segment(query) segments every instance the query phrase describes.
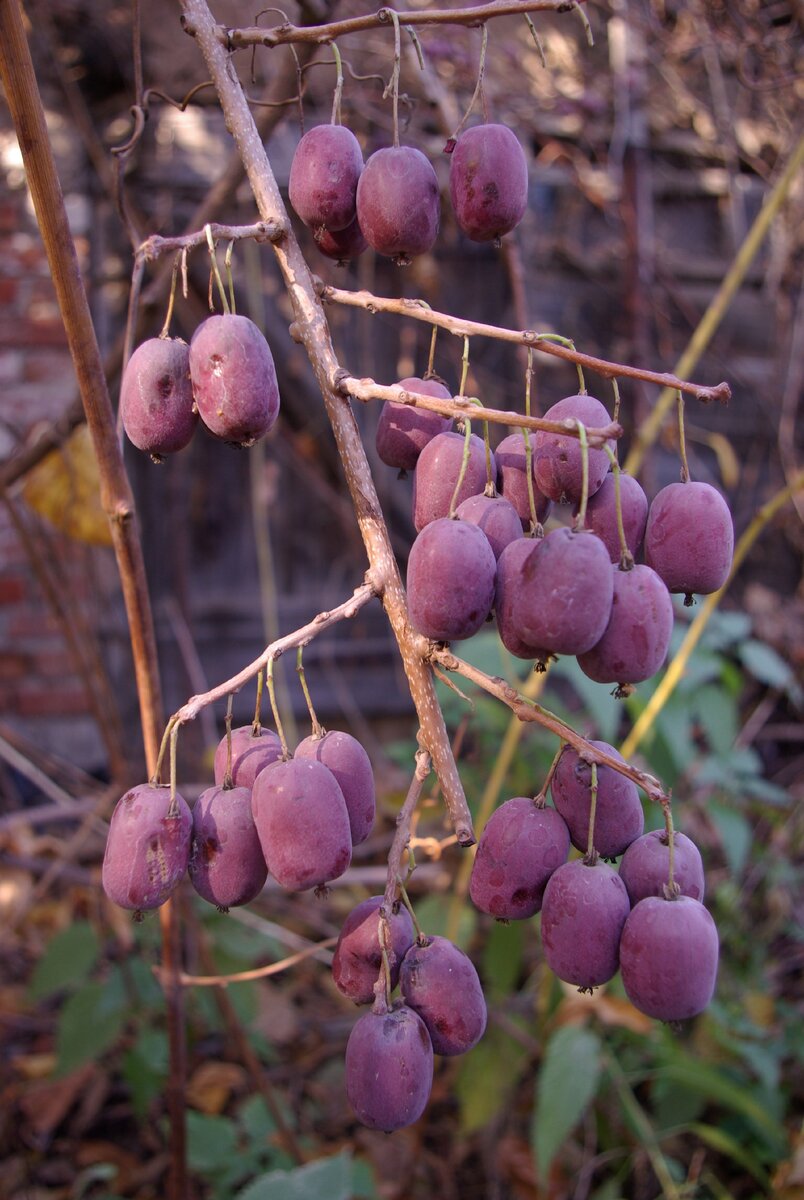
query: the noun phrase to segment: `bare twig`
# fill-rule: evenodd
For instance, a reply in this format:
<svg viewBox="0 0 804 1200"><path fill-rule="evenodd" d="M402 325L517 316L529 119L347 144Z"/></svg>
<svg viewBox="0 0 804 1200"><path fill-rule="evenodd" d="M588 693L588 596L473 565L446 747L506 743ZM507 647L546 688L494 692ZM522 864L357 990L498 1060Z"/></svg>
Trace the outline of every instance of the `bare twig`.
<svg viewBox="0 0 804 1200"><path fill-rule="evenodd" d="M225 987L232 983L245 982L266 978L280 973L311 957L317 956L328 950L337 943L338 939L336 935L309 946L283 959L258 968L230 974L193 975L182 972L179 977L182 986L206 986ZM160 973L157 967L155 973Z"/></svg>
<svg viewBox="0 0 804 1200"><path fill-rule="evenodd" d="M272 242L284 236L285 228L276 222L262 221L247 226L233 226L215 223L210 223L201 230L174 237L151 236L141 243L136 252L137 259L152 261L163 255L208 244L207 228L213 240L233 241L251 239L257 242Z"/></svg>
<svg viewBox="0 0 804 1200"><path fill-rule="evenodd" d="M396 819L396 829L388 858L388 872L382 907L386 915L390 913L396 897L401 867L402 856L410 840L411 819L420 799L424 784L431 770L430 756L425 750L419 749L416 754L416 768L404 802Z"/></svg>

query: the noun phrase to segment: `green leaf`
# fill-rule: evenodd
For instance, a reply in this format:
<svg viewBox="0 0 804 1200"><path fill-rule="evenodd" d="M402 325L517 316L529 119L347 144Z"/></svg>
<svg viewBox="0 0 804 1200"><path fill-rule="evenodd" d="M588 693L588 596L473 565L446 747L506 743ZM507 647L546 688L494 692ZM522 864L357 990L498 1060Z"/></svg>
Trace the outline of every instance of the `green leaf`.
<svg viewBox="0 0 804 1200"><path fill-rule="evenodd" d="M141 1120L145 1120L150 1104L163 1089L168 1073L169 1057L167 1036L163 1031L146 1027L141 1029L134 1044L123 1057L122 1072L131 1093L132 1103L137 1117Z"/></svg>
<svg viewBox="0 0 804 1200"><path fill-rule="evenodd" d="M61 1011L57 1033L57 1074L64 1075L88 1061L97 1059L116 1042L123 1028L127 1012L125 995L120 985L119 973L113 973L106 982L90 982L69 998Z"/></svg>
<svg viewBox="0 0 804 1200"><path fill-rule="evenodd" d="M87 921L77 921L53 937L50 941L44 954L37 964L29 989L30 998L36 1000L61 990L82 984L87 978L98 959L100 947L96 933Z"/></svg>
<svg viewBox="0 0 804 1200"><path fill-rule="evenodd" d="M447 894L431 894L421 900L417 899L415 906L416 915L423 932L429 936L446 936L451 907L451 897ZM465 904L461 906L457 932L451 939L464 951L473 937L477 921L477 911L472 907Z"/></svg>
<svg viewBox="0 0 804 1200"><path fill-rule="evenodd" d="M220 1116L211 1116L188 1110L187 1117L187 1135L188 1161L191 1168L202 1174L216 1174L224 1170L228 1170L232 1161L238 1158L237 1131L235 1124L231 1119Z"/></svg>
<svg viewBox="0 0 804 1200"><path fill-rule="evenodd" d="M615 742L622 718L622 704L613 697L611 686L598 684L589 679L582 671L575 657L564 656L554 665L551 672L553 677L562 677L568 680L595 724L597 737L611 744Z"/></svg>
<svg viewBox="0 0 804 1200"><path fill-rule="evenodd" d="M667 1079L699 1092L725 1108L742 1115L751 1123L775 1154L783 1154L786 1141L777 1117L766 1109L754 1096L754 1089L748 1089L732 1076L700 1061L678 1056L677 1051L674 1060L660 1067L656 1077Z"/></svg>
<svg viewBox="0 0 804 1200"><path fill-rule="evenodd" d="M749 855L753 839L753 827L743 814L731 807L710 801L707 807L707 813L716 826L731 873L736 879L741 876Z"/></svg>
<svg viewBox="0 0 804 1200"><path fill-rule="evenodd" d="M596 1093L601 1073L601 1041L591 1030L568 1025L558 1030L548 1042L537 1084L537 1106L532 1129L532 1145L540 1180L546 1181L552 1161L565 1139L579 1120Z"/></svg>
<svg viewBox="0 0 804 1200"><path fill-rule="evenodd" d="M462 1133L468 1134L482 1128L505 1108L510 1094L522 1073L530 1067L520 1045L509 1035L497 1028L490 1028L480 1043L470 1052L461 1058L454 1090L460 1105Z"/></svg>
<svg viewBox="0 0 804 1200"><path fill-rule="evenodd" d="M738 652L740 660L745 668L754 678L770 687L781 690L800 692L791 667L772 647L760 641L751 639L744 642L739 646Z"/></svg>
<svg viewBox="0 0 804 1200"><path fill-rule="evenodd" d="M262 1096L258 1095L252 1095L242 1102L237 1111L237 1121L250 1143L255 1144L264 1143L270 1134L275 1131L276 1125Z"/></svg>
<svg viewBox="0 0 804 1200"><path fill-rule="evenodd" d="M337 1156L315 1161L290 1171L272 1171L255 1180L237 1194L236 1200L325 1200L351 1200L353 1192L353 1165L350 1153L346 1150Z"/></svg>
<svg viewBox="0 0 804 1200"><path fill-rule="evenodd" d="M767 1185L769 1181L768 1174L752 1154L736 1139L719 1127L701 1123L693 1123L689 1128L691 1132L717 1152L731 1159L750 1173L760 1184Z"/></svg>
<svg viewBox="0 0 804 1200"><path fill-rule="evenodd" d="M495 921L487 939L483 959L483 978L486 992L491 1001L506 996L513 991L521 969L526 928L525 923L521 921L514 921L507 924Z"/></svg>
<svg viewBox="0 0 804 1200"><path fill-rule="evenodd" d="M698 689L690 698L690 704L699 724L703 727L708 741L715 754L728 755L738 734L738 709L734 698L721 687L708 685Z"/></svg>

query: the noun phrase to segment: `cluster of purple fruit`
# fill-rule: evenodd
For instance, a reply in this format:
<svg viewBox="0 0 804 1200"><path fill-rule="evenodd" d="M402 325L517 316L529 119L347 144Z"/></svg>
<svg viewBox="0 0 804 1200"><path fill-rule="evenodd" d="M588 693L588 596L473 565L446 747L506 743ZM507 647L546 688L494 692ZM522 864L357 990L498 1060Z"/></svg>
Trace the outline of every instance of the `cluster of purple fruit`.
<svg viewBox="0 0 804 1200"><path fill-rule="evenodd" d="M344 125L329 124L314 127L303 136L293 158L289 180L289 199L297 215L311 229L322 253L341 262L359 256L367 246L401 264L432 249L440 225L440 198L437 178L431 163L421 151L408 145L379 148L364 164L362 151L354 134ZM527 206L528 176L525 154L512 130L496 123L472 127L451 143L450 194L457 222L469 239L480 242L496 241L519 223Z"/></svg>
<svg viewBox="0 0 804 1200"><path fill-rule="evenodd" d="M322 887L342 874L350 864L353 846L367 839L375 817L375 789L370 761L361 744L350 735L336 730L302 740L292 758L285 758L276 733L252 724L231 731L231 768L226 736L215 753L215 785L201 793L192 810L177 792L171 800L170 788L150 783L138 785L123 796L113 813L103 864L102 883L108 897L123 908L140 912L158 907L168 899L186 872L199 895L222 910L249 903L262 891L268 872L289 891Z"/></svg>
<svg viewBox="0 0 804 1200"><path fill-rule="evenodd" d="M470 896L477 907L501 920L523 919L540 912L542 941L546 962L560 979L588 991L610 980L620 968L627 996L640 1011L664 1021L680 1021L696 1015L708 1005L714 990L718 959L718 939L714 922L703 904L704 876L700 853L694 843L682 833L673 833L672 883L669 834L661 830L643 834L643 813L636 785L611 767L598 766L595 814L590 848L591 765L566 745L550 782L554 808L546 807L542 798L513 797L497 809L481 834L470 882ZM592 746L622 761L615 748L598 740ZM567 861L571 845L585 853L583 858ZM622 856L619 872L602 860Z"/></svg>
<svg viewBox="0 0 804 1200"><path fill-rule="evenodd" d="M199 418L214 435L232 445L247 447L268 433L277 419L280 403L276 371L270 347L257 326L247 317L229 313L211 316L200 324L189 345L181 338L156 337L143 342L133 353L123 374L120 401L123 424L130 441L139 449L148 452L155 461L184 448L190 441Z"/></svg>

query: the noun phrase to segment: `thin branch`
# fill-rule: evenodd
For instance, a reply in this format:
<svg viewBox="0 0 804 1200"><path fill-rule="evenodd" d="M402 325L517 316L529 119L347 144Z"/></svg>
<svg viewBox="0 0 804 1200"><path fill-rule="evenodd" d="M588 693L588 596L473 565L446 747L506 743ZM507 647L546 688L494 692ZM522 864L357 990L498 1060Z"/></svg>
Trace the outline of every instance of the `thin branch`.
<svg viewBox="0 0 804 1200"><path fill-rule="evenodd" d="M396 819L396 829L388 858L388 872L382 908L389 915L396 898L398 880L400 876L402 856L410 840L411 819L420 799L424 784L432 768L429 754L420 748L416 753L416 768L404 802Z"/></svg>
<svg viewBox="0 0 804 1200"><path fill-rule="evenodd" d="M233 241L251 239L257 242L272 242L284 236L285 229L276 223L267 221L261 221L250 225L234 226L211 223L203 229L174 237L151 236L141 243L136 252L136 260L152 261L163 255L208 244L207 228L213 240Z"/></svg>
<svg viewBox="0 0 804 1200"><path fill-rule="evenodd" d="M304 960L327 951L337 943L338 937L334 936L312 945L285 958L262 967L225 975L192 975L182 972L179 976L180 983L184 986L215 986L224 987L232 983L245 982L266 978L284 971ZM154 967L155 974L161 974L160 968Z"/></svg>

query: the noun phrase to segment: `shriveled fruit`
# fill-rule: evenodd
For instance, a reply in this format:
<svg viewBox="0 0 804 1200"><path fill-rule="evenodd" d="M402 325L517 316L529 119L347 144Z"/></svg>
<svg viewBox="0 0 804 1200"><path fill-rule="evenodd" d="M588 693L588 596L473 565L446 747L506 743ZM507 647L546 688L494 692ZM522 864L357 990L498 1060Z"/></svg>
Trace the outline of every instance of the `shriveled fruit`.
<svg viewBox="0 0 804 1200"><path fill-rule="evenodd" d="M356 218L342 230L334 231L323 229L318 231L315 238L318 249L326 256L334 260L340 265L344 265L349 261L358 257L366 250L368 245Z"/></svg>
<svg viewBox="0 0 804 1200"><path fill-rule="evenodd" d="M384 404L378 421L376 433L376 448L380 459L389 466L402 470L413 470L424 447L437 435L447 431L451 422L450 418L437 413L404 404L389 401ZM444 385L433 379L427 380L417 377L407 377L399 381L399 386L411 392L416 392L442 399L449 399L452 395Z"/></svg>
<svg viewBox="0 0 804 1200"><path fill-rule="evenodd" d="M535 436L535 475L540 491L554 501L579 504L582 492L582 450L579 438L570 434L557 434L539 430ZM600 401L588 395L574 395L562 399L544 413L545 420L560 421L571 418L580 422L587 428L605 427L611 422L608 412ZM604 448L589 448L588 495L593 496L603 483L609 470L609 460Z"/></svg>
<svg viewBox="0 0 804 1200"><path fill-rule="evenodd" d="M383 903L383 896L372 896L355 906L344 921L333 956L332 967L333 980L340 991L357 1004L371 1003L374 998L374 986L377 981L382 963L382 954L379 939L379 910ZM403 905L397 911L389 914L391 989L395 988L398 982L401 961L415 939L415 931L409 912Z"/></svg>
<svg viewBox="0 0 804 1200"><path fill-rule="evenodd" d="M255 735L253 724L232 729L231 739L232 743L232 781L235 786L250 788L261 770L281 757L282 749L280 740L276 733L264 727L260 727L259 732ZM227 740L224 735L216 749L214 759L214 776L216 784L223 785L227 760Z"/></svg>
<svg viewBox="0 0 804 1200"><path fill-rule="evenodd" d="M483 624L490 611L494 593L496 562L489 541L477 526L461 521L442 518L426 525L414 542L410 552L407 571L407 585L410 620L415 629L425 637L438 641L462 640L472 636Z"/></svg>
<svg viewBox="0 0 804 1200"><path fill-rule="evenodd" d="M506 436L495 449L495 456L498 472L497 484L501 493L515 507L524 529L529 529L532 520L527 475L527 458L524 440L521 433ZM535 434L529 434L531 449L531 479L533 484L534 502L537 522L543 523L547 518L552 507L552 501L539 490L535 477Z"/></svg>
<svg viewBox="0 0 804 1200"><path fill-rule="evenodd" d="M584 990L599 986L612 978L618 969L620 936L630 909L627 891L616 871L601 861L589 866L581 859L564 864L555 871L546 885L542 906L541 933L546 962L559 978Z"/></svg>
<svg viewBox="0 0 804 1200"><path fill-rule="evenodd" d="M524 640L519 627L514 618L514 611L524 562L535 549L538 543L532 539L521 538L510 543L501 554L497 564L494 605L498 631L503 644L510 653L519 658L544 663L549 656L548 652Z"/></svg>
<svg viewBox="0 0 804 1200"><path fill-rule="evenodd" d="M392 257L398 264L405 265L413 257L429 250L435 241L440 223L440 202L437 178L431 164L421 151L407 145L378 149L367 161L357 187L357 213L359 224L368 243L380 254Z"/></svg>
<svg viewBox="0 0 804 1200"><path fill-rule="evenodd" d="M461 502L456 511L457 518L477 525L486 536L497 560L502 552L509 543L522 537L521 523L514 507L502 496L490 496L480 493Z"/></svg>
<svg viewBox="0 0 804 1200"><path fill-rule="evenodd" d="M341 788L348 812L353 846L365 841L373 827L376 808L374 776L370 760L364 748L357 739L342 731L329 731L321 737L310 736L302 741L296 749L295 757L313 759L321 763L331 771Z"/></svg>
<svg viewBox="0 0 804 1200"><path fill-rule="evenodd" d="M356 220L356 190L363 167L362 151L354 134L344 125L323 124L310 129L301 139L294 154L289 175L289 197L292 207L304 223L315 230L340 231Z"/></svg>
<svg viewBox="0 0 804 1200"><path fill-rule="evenodd" d="M644 546L646 562L663 580L669 591L685 594L685 602L691 604L693 593L708 594L717 590L725 583L731 568L733 553L733 523L726 501L714 487L702 482L671 483L662 489L653 500L649 509Z"/></svg>
<svg viewBox="0 0 804 1200"><path fill-rule="evenodd" d="M652 677L664 663L670 643L674 617L672 603L668 590L655 572L643 564L639 564L626 571L612 567L613 589L612 607L608 623L599 641L588 651L578 656L579 666L588 677L600 683L616 683L622 687L617 692L627 691L627 685L641 682Z"/></svg>
<svg viewBox="0 0 804 1200"><path fill-rule="evenodd" d="M199 418L193 407L193 396L189 370L189 346L180 338L152 338L144 342L133 352L124 372L121 385L120 402L122 420L128 438L139 450L147 451L157 462L165 455L181 450L189 443Z"/></svg>
<svg viewBox="0 0 804 1200"><path fill-rule="evenodd" d="M190 343L190 372L195 402L203 422L213 434L232 444L249 446L269 432L276 420L279 410L279 392L273 357L267 342L256 325L245 316L225 314L208 317L197 329Z"/></svg>
<svg viewBox="0 0 804 1200"><path fill-rule="evenodd" d="M481 242L497 240L515 228L521 220L527 206L528 192L528 170L524 152L517 138L508 127L498 124L485 124L468 129L459 136L451 153L450 166L450 195L458 224L471 240Z"/></svg>
<svg viewBox="0 0 804 1200"><path fill-rule="evenodd" d="M188 872L194 888L202 898L222 909L247 904L261 892L267 877L267 869L251 811L251 788L239 786L227 789L216 785L201 793L193 808L193 830Z"/></svg>
<svg viewBox="0 0 804 1200"><path fill-rule="evenodd" d="M616 486L613 472L609 472L600 487L589 500L586 512L586 526L604 542L613 563L620 563L621 549L616 513ZM634 557L637 553L643 539L647 520L648 506L647 498L640 484L633 476L620 471L620 491L622 520L627 548Z"/></svg>
<svg viewBox="0 0 804 1200"><path fill-rule="evenodd" d="M413 494L414 524L419 533L429 522L448 516L455 488L459 478L464 454L465 438L463 434L448 431L437 435L422 450L416 465ZM467 466L456 501L457 505L470 496L482 493L487 483L486 451L483 440L472 433ZM492 453L491 458L491 479L495 476L496 464Z"/></svg>
<svg viewBox="0 0 804 1200"><path fill-rule="evenodd" d="M346 1047L345 1078L347 1097L358 1119L369 1128L390 1132L412 1124L422 1115L430 1095L433 1076L433 1049L427 1029L419 1016L405 1005L396 1004L386 1013L369 1012L359 1018L352 1030Z"/></svg>
<svg viewBox="0 0 804 1200"><path fill-rule="evenodd" d="M616 858L643 833L644 817L637 787L631 780L608 766L597 765L598 790L595 813L594 848L605 858ZM552 778L551 793L556 808L567 824L573 845L580 850L587 850L591 804L591 765L582 759L574 748L567 745L563 750ZM592 740L590 746L607 753L619 761L624 761L616 749L604 741Z"/></svg>
<svg viewBox="0 0 804 1200"><path fill-rule="evenodd" d="M518 589L513 602L513 621L524 641L553 654L580 654L592 648L601 638L610 618L613 594L612 566L603 543L589 532L575 533L566 528L558 528L537 541L531 554L524 559Z"/></svg>
<svg viewBox="0 0 804 1200"><path fill-rule="evenodd" d="M636 839L625 852L619 867L620 876L626 886L632 906L648 896L662 896L669 880L669 842L666 830L653 830ZM673 880L680 893L702 902L705 890L705 878L701 854L694 842L682 833L674 831L674 863Z"/></svg>
<svg viewBox="0 0 804 1200"><path fill-rule="evenodd" d="M429 1033L435 1053L446 1056L458 1055L467 1051L477 1044L486 1029L487 1008L477 971L468 956L450 941L442 936L431 936L423 943L416 941L405 954L400 971L400 990L405 1002L423 1019Z"/></svg>
<svg viewBox="0 0 804 1200"><path fill-rule="evenodd" d="M625 923L620 944L620 962L623 984L630 1001L646 1015L665 1021L681 1021L695 1016L706 1008L714 994L719 952L719 941L714 921L704 906L698 901L685 895L669 900L658 897L647 897L636 904Z"/></svg>
<svg viewBox="0 0 804 1200"><path fill-rule="evenodd" d="M570 846L569 832L563 819L553 808L537 806L531 798L517 797L505 801L492 815L481 833L470 879L470 895L476 907L500 919L525 919L540 911L545 887L552 873L567 860Z"/></svg>
<svg viewBox="0 0 804 1200"><path fill-rule="evenodd" d="M343 794L332 772L321 763L310 759L295 759L288 761L277 761L259 773L252 791L252 812L268 870L281 886L289 890L300 890L321 886L343 874L351 861L351 842L349 818Z"/></svg>
<svg viewBox="0 0 804 1200"><path fill-rule="evenodd" d="M192 824L191 812L181 795L176 792L172 806L169 788L146 783L132 788L118 801L112 816L102 868L102 884L107 897L121 907L136 911L150 910L161 906L170 896L187 870L190 851Z"/></svg>

